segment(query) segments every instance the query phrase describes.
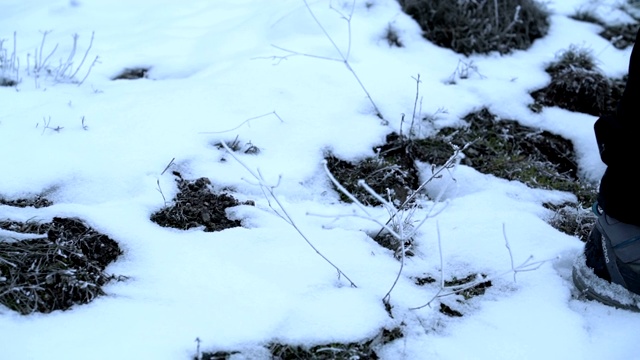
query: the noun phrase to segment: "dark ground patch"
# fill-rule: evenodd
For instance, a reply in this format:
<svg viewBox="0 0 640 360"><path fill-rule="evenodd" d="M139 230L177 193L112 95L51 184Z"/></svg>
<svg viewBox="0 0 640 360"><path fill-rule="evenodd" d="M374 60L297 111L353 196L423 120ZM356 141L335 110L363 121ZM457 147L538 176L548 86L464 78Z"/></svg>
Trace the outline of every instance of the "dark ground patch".
<svg viewBox="0 0 640 360"><path fill-rule="evenodd" d="M179 173L174 172L179 191L175 198L171 201L172 206L167 206L155 213L151 215L151 220L161 226L185 230L196 227L204 227L204 232L211 232L241 226L241 222L237 220L232 220L227 217L226 212L226 208L242 205L253 205L252 202L241 203L230 195L223 193L215 194L208 178L201 178L194 180L184 180Z"/></svg>
<svg viewBox="0 0 640 360"><path fill-rule="evenodd" d="M342 185L361 202L365 205L374 206L382 205L379 201L358 184L358 180L364 180L370 187L384 198L397 204L402 203L410 196L412 192L418 185L418 175L413 165L403 164L390 161L382 155L376 156L364 159L357 163L353 163L342 160L332 156L326 158L328 167L331 172ZM348 197L340 192L342 201L348 202L352 202Z"/></svg>
<svg viewBox="0 0 640 360"><path fill-rule="evenodd" d="M8 200L0 197L0 205L4 205L23 208L27 207L31 207L38 208L47 207L53 205L51 201L42 196L37 196L33 198L23 198L12 200Z"/></svg>
<svg viewBox="0 0 640 360"><path fill-rule="evenodd" d="M15 86L18 84L15 80L3 77L0 77L0 86L9 87Z"/></svg>
<svg viewBox="0 0 640 360"><path fill-rule="evenodd" d="M400 327L397 327L390 330L386 329L382 329L378 335L371 339L362 342L346 343L331 343L310 347L294 346L286 344L272 343L266 347L271 354L271 360L352 360L356 359L363 360L375 360L380 359L375 350L381 346L387 344L404 336ZM202 359L211 360L225 360L230 359L232 355L239 354L239 352L221 352L208 353L206 352L202 354ZM200 360L196 355L193 360Z"/></svg>
<svg viewBox="0 0 640 360"><path fill-rule="evenodd" d="M112 80L134 80L138 79L147 78L148 73L151 68L139 67L134 68L127 68L117 75L112 78Z"/></svg>
<svg viewBox="0 0 640 360"><path fill-rule="evenodd" d="M22 314L37 312L47 313L57 310L66 310L75 305L85 304L104 294L102 286L112 280L121 278L103 272L107 265L116 260L122 252L117 243L105 235L93 230L78 219L56 217L49 223L30 222L22 223L7 220L0 222L1 228L17 232L34 234L34 239L15 241L8 239L0 242L0 304ZM47 233L46 238L35 238L42 234Z"/></svg>
<svg viewBox="0 0 640 360"><path fill-rule="evenodd" d="M637 32L640 27L640 24L634 23L610 25L606 23L589 11L579 11L571 17L576 20L592 23L602 26L605 29L599 33L600 36L608 40L612 45L618 49L624 49L634 44ZM628 14L638 20L634 14L630 13ZM623 7L620 10L630 10Z"/></svg>
<svg viewBox="0 0 640 360"><path fill-rule="evenodd" d="M442 150L449 142L461 147L467 144L472 143L464 152L466 156L461 163L470 166L483 173L491 174L509 180L517 180L531 187L572 192L577 196L580 203L591 204L595 199L595 190L592 185L582 182L578 176L578 169L572 143L557 135L537 129L523 126L513 120L499 120L485 108L464 117L469 126L458 129L444 128L436 137L420 140L416 146L422 147L426 156L420 160L436 164L446 161L446 154Z"/></svg>
<svg viewBox="0 0 640 360"><path fill-rule="evenodd" d="M640 26L640 24L634 23L636 24L627 24L611 26L605 26L605 29L599 35L603 37L611 42L613 46L619 49L624 49L631 46L635 43L636 35Z"/></svg>
<svg viewBox="0 0 640 360"><path fill-rule="evenodd" d="M365 205L378 206L379 202L358 185L358 180L363 179L377 192L387 197L398 206L412 196L420 184L416 161L439 165L445 164L453 154L453 145L462 148L470 144L464 151L465 157L460 163L470 166L483 173L490 174L509 180L519 181L533 188L571 192L577 196L578 207L589 206L595 201L597 190L594 185L581 180L578 175L578 169L572 142L547 131L523 126L513 120L499 120L485 108L465 117L468 126L461 128L444 128L432 137L422 139L402 137L396 134L387 135L386 143L374 148L377 154L358 163L350 163L331 156L327 157L328 167L339 182ZM573 218L562 216L554 218L552 224L562 231L571 230ZM382 246L397 252L398 243L381 233L373 238ZM549 208L555 211L571 204L554 205L548 204ZM350 201L346 196L341 195L342 201Z"/></svg>
<svg viewBox="0 0 640 360"><path fill-rule="evenodd" d="M485 274L478 275L476 274L471 274L462 278L453 277L451 280L444 280L444 286L448 288L455 287L462 287L462 290L456 293L458 296L455 301L451 302L452 305L441 302L439 306L439 312L450 317L461 317L465 315L454 308L455 304L460 304L473 298L484 294L488 288L493 285L490 280L479 282L479 277L479 276L483 279L487 277ZM417 277L414 281L416 285L421 286L434 283L438 280L430 276L425 276L421 277ZM476 285L466 288L463 286L477 282L478 282Z"/></svg>
<svg viewBox="0 0 640 360"><path fill-rule="evenodd" d="M415 192L420 186L419 172L415 161L420 159L424 155L420 146L415 146L415 142L406 137L393 133L387 136L385 143L374 148L376 155L362 160L356 163L347 162L332 156L326 157L328 168L334 176L354 197L366 206L378 206L382 203L357 183L363 179L374 191L399 209L405 209L415 204L416 196ZM404 256L414 256L412 248L413 239L405 239L404 245L390 233L385 231L380 231L376 234L371 234L372 238L380 245L394 252L397 259L401 259L404 251ZM348 197L336 189L340 195L342 201L351 202ZM449 150L451 156L451 146L446 146Z"/></svg>

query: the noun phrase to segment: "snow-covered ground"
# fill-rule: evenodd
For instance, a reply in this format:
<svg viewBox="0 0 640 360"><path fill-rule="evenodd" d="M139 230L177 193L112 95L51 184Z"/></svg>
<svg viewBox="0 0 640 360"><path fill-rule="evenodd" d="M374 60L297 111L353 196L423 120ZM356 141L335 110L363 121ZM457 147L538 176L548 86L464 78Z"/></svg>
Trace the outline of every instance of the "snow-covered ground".
<svg viewBox="0 0 640 360"><path fill-rule="evenodd" d="M195 355L197 337L204 351L243 351L247 359L267 356L260 347L272 342L296 345L360 342L403 323L404 337L389 344L378 353L385 359L638 359L637 339L640 335L640 315L577 299L570 277L572 263L583 243L552 228L545 220L552 215L541 203L571 200L571 194L532 189L461 166L428 189L434 194L445 185L446 208L423 225L415 243L416 256L409 258L391 298L394 318L389 317L382 302L398 271L399 261L365 234L378 226L357 217L326 218L307 214L342 215L356 208L339 202L321 165L326 151L349 161L369 156L390 131L399 131L401 114L412 114L417 74L421 75L422 115L446 109L433 124L424 124L424 130L459 123L462 116L486 106L493 114L562 135L574 142L582 175L596 182L603 172L592 131L595 117L551 107L536 115L529 110L530 91L543 87L550 81L543 68L571 43L590 48L606 75L619 77L626 73L630 49L619 51L598 35L599 27L568 18L578 9L593 8L606 21L629 21L614 5L620 1L551 0L550 32L526 51L466 57L423 40L418 25L403 13L395 0L356 0L349 28L350 1L313 1L309 3L320 22L346 57L389 125L381 124L363 90L342 62L318 58L339 59L339 54L300 0L133 1L85 0L4 0L0 5L0 37L11 55L15 31L22 82L16 87L0 87L0 152L3 156L0 195L10 199L45 193L56 205L40 209L0 206L0 218L22 221L60 216L77 217L119 242L125 253L106 270L131 277L128 281L108 284L105 295L90 304L48 314L21 315L0 307L0 359L187 359ZM169 200L177 191L173 175L162 170L175 157L174 169L187 178L209 177L216 188L233 187L236 198L256 201L256 206L240 206L231 211L245 226L212 233L166 229L151 222L148 217L164 205L157 182ZM434 298L438 285L416 286L413 277L441 275L438 232L443 256L442 271L448 279L480 272L496 278L485 294L457 306L465 315L455 319L439 313L438 304L410 311ZM246 169L212 144L237 138L261 148L258 155L238 155L242 162L275 185L282 176L276 195L303 233L358 286L353 288L301 238L297 232L274 213ZM32 64L48 29L42 52L45 56L59 43L50 63L64 62L78 33L77 67L95 31L88 58L76 76L80 80L92 69L84 84L58 83L26 72L27 53ZM534 261L552 259L537 270L518 274L514 282L503 227L517 266L532 255ZM150 67L148 79L111 81L121 70L134 67ZM473 62L478 72L447 86L460 61ZM397 31L404 47L390 47L385 37L388 26ZM383 209L369 209L384 222ZM294 56L274 46L310 56Z"/></svg>

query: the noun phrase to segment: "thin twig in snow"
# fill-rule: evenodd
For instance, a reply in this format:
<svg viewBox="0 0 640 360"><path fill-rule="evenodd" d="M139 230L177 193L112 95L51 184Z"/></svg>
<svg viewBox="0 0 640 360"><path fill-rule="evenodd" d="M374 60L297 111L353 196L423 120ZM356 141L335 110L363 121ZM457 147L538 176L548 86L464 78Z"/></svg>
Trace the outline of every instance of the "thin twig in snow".
<svg viewBox="0 0 640 360"><path fill-rule="evenodd" d="M336 270L338 274L338 277L344 277L350 283L351 287L357 288L356 284L337 266L316 248L313 244L297 225L289 214L284 206L276 195L274 189L279 185L281 177L280 175L277 185L268 185L261 173L259 169L255 172L248 167L245 163L241 161L227 145L224 141L220 141L222 145L231 157L249 172L257 181L257 183L255 183L245 180L251 184L258 185L262 191L269 204L270 208L282 219L294 228L296 231L315 252ZM273 207L271 200L274 201L278 208Z"/></svg>

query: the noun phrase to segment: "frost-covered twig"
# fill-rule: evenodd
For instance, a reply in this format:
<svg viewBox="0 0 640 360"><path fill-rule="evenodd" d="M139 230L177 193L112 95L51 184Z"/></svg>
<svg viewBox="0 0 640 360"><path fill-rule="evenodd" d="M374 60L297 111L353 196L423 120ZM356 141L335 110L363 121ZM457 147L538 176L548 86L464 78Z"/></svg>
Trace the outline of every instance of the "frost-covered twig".
<svg viewBox="0 0 640 360"><path fill-rule="evenodd" d="M438 242L440 254L440 258L441 278L439 290L426 304L409 309L412 310L417 310L431 305L432 302L439 298L458 294L485 283L490 282L495 279L500 278L508 274L513 273L514 281L516 281L516 274L520 272L525 272L537 270L544 264L550 261L557 259L557 257L537 261L533 261L533 255L529 256L524 262L517 266L514 265L514 259L506 234L505 228L503 223L503 234L510 259L511 265L511 269L488 277L483 277L475 281L461 285L446 287L444 280L443 260L440 240ZM440 239L440 235L438 229L438 239Z"/></svg>
<svg viewBox="0 0 640 360"><path fill-rule="evenodd" d="M348 30L348 39L346 52L343 52L323 25L314 12L306 0L303 0L304 4L314 21L331 44L336 51L339 57L335 58L316 55L303 53L286 49L273 45L271 45L278 49L290 53L288 56L274 56L269 58L280 60L278 62L291 56L297 55L316 58L325 60L336 61L343 63L347 69L352 75L366 95L376 114L386 124L387 122L367 89L349 62L352 42L351 25L355 8L355 0L353 0L349 14L346 15L331 6L331 9L334 10L346 21Z"/></svg>
<svg viewBox="0 0 640 360"><path fill-rule="evenodd" d="M76 76L83 67L93 44L95 32L93 32L88 46L81 60L77 66L74 63L78 48L78 43L79 35L74 33L72 37L73 41L71 49L65 60L60 59L57 65L52 64L52 59L60 45L56 44L50 51L46 51L46 43L51 30L42 32L42 37L38 46L33 50L33 54L28 52L26 62L26 71L28 76L33 76L36 88L40 88L40 78L51 78L54 83L73 83L80 85L84 82L89 75L92 69L99 61L97 56L91 64L82 80L78 80ZM20 60L16 52L16 34L14 31L14 51L9 59L2 45L4 41L0 40L0 68L2 71L1 77L7 79L6 73L9 71L14 75L11 76L9 85L17 85L21 80L19 76L20 64Z"/></svg>
<svg viewBox="0 0 640 360"><path fill-rule="evenodd" d="M471 144L469 143L460 148L452 144L454 150L454 154L441 166L435 170L431 176L426 180L416 189L412 193L398 208L399 211L403 211L427 185L435 179L440 178L443 172L450 170L459 164L462 152L468 148ZM434 200L436 203L440 201L447 187L443 187ZM399 212L394 212L384 225L391 223ZM379 236L386 228L383 226L378 232L375 237ZM431 211L435 209L432 207Z"/></svg>
<svg viewBox="0 0 640 360"><path fill-rule="evenodd" d="M200 134L219 134L233 131L241 127L245 124L248 124L250 127L250 121L270 116L272 115L276 117L282 123L284 123L284 120L279 116L275 110L274 111L264 114L257 116L252 117L242 122L238 125L233 128L227 130L210 132L200 132Z"/></svg>
<svg viewBox="0 0 640 360"><path fill-rule="evenodd" d="M296 231L315 252L336 270L339 277L344 277L350 283L351 287L357 287L355 283L337 266L316 248L309 239L296 224L276 195L274 189L279 185L281 177L275 185L269 185L261 173L259 169L255 171L251 169L243 162L239 158L235 156L233 152L223 140L220 143L232 158L247 170L257 181L257 183L255 183L245 180L255 185L259 186L265 197L271 209L282 219L294 228Z"/></svg>
<svg viewBox="0 0 640 360"><path fill-rule="evenodd" d="M433 207L416 226L407 226L410 222L402 216L402 210L396 207L393 202L385 199L368 185L364 180L359 180L358 185L363 188L373 197L382 204L385 209L391 214L391 219L385 223L379 220L368 212L367 207L361 202L336 179L331 172L328 167L326 159L323 163L325 172L336 188L351 200L365 215L363 216L356 213L352 214L338 215L338 217L349 216L361 217L369 220L377 224L394 237L400 243L400 267L394 280L390 288L382 299L388 310L390 307L390 300L391 294L397 283L403 271L405 260L405 243L414 237L422 225L429 219L439 214L440 210L433 214ZM395 220L391 226L390 224L394 218Z"/></svg>

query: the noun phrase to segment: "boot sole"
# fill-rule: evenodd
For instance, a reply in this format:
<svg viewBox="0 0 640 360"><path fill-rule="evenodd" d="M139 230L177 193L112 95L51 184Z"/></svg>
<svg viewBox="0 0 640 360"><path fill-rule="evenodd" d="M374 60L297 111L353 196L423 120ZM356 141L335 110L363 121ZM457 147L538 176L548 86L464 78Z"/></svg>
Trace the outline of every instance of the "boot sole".
<svg viewBox="0 0 640 360"><path fill-rule="evenodd" d="M635 312L640 312L640 295L630 292L623 287L617 284L611 283L598 277L594 274L593 270L586 266L586 260L584 254L580 254L574 262L573 266L572 275L575 286L585 298L618 308Z"/></svg>

